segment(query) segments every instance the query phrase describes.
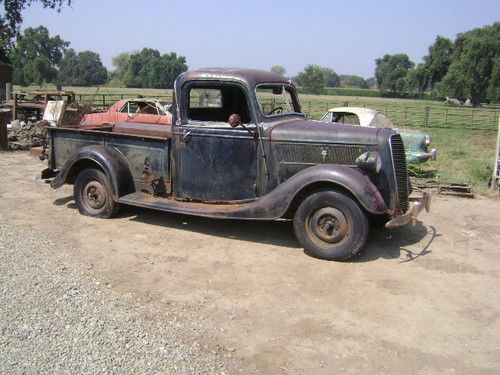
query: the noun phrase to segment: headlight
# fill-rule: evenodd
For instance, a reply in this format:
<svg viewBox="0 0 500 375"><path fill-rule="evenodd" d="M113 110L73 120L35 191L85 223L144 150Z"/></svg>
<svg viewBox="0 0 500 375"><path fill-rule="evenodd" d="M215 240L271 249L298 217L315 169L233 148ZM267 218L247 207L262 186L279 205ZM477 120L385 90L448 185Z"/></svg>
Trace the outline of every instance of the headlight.
<svg viewBox="0 0 500 375"><path fill-rule="evenodd" d="M366 152L362 154L357 158L355 162L358 167L365 170L374 171L377 173L379 172L382 166L382 160L381 160L379 152L373 151L371 152Z"/></svg>
<svg viewBox="0 0 500 375"><path fill-rule="evenodd" d="M428 145L426 146L430 145L430 144L432 141L432 137L429 135L425 134L425 145Z"/></svg>

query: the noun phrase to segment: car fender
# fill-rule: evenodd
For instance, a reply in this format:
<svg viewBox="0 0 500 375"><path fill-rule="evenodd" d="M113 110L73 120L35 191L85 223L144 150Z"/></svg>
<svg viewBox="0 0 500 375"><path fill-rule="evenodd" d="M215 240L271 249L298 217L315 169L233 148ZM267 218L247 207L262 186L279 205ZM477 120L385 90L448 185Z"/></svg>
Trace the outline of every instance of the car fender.
<svg viewBox="0 0 500 375"><path fill-rule="evenodd" d="M294 203L304 195L318 188L329 187L338 187L349 192L360 205L363 208L368 212L374 214L383 214L387 213L387 207L383 198L379 191L367 176L361 173L354 168L335 164L324 164L320 165L312 166L301 171L292 176L270 192L254 202L251 217L284 217Z"/></svg>
<svg viewBox="0 0 500 375"><path fill-rule="evenodd" d="M71 153L63 167L57 174L50 184L52 188L57 189L67 182L72 183L79 172L93 164L99 166L111 181L113 199L118 200L120 196L134 192L135 188L131 172L128 164L125 158L120 152L113 148L101 145L90 145L78 149Z"/></svg>

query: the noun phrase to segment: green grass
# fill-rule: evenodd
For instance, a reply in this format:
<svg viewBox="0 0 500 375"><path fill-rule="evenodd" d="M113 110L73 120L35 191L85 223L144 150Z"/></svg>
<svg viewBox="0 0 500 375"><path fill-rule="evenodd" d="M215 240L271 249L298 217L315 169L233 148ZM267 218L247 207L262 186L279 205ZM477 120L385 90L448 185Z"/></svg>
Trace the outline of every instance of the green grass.
<svg viewBox="0 0 500 375"><path fill-rule="evenodd" d="M496 133L500 111L500 105L490 105L484 108L474 109L467 107L452 107L441 102L424 100L355 96L338 96L299 94L303 109L310 119L320 119L329 108L347 105L374 108L386 113L399 128L417 129L433 136L433 147L438 150L438 160L429 162L411 170L417 175L443 182L461 182L468 183L478 188L485 188L490 175L488 168L492 166L494 161L496 141ZM123 95L129 97L140 95L153 97L157 96L171 98L171 90L149 89L138 89L115 87L90 88L86 87L64 87L65 90L73 91L78 95L93 95L97 92L95 99L97 104L102 103L102 94L106 94L106 104L111 104ZM426 107L428 107L427 127L424 127L426 116ZM31 87L28 89L40 89L40 87Z"/></svg>
<svg viewBox="0 0 500 375"><path fill-rule="evenodd" d="M447 183L456 182L467 183L481 190L486 190L488 181L491 176L491 168L494 162L496 142L496 132L471 132L466 130L448 129L421 129L433 137L432 147L436 148L438 152L437 161L429 161L414 168L412 170L414 176L421 177Z"/></svg>

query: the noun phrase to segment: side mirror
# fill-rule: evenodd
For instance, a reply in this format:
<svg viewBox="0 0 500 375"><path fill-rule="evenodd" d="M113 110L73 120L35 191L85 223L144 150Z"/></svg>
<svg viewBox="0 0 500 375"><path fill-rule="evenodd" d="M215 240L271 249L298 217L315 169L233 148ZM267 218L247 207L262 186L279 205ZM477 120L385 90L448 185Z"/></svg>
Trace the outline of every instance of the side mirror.
<svg viewBox="0 0 500 375"><path fill-rule="evenodd" d="M233 128L234 128L238 127L241 123L241 118L239 114L231 114L228 120L229 125Z"/></svg>

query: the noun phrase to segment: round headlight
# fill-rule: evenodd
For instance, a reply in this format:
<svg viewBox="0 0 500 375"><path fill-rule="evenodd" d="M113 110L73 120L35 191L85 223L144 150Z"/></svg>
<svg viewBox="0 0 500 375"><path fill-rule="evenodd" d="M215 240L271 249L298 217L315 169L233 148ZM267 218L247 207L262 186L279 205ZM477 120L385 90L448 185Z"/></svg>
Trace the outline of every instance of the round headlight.
<svg viewBox="0 0 500 375"><path fill-rule="evenodd" d="M379 152L373 151L371 152L366 152L362 154L357 158L355 163L359 168L370 171L375 171L377 174L381 169L382 165L382 161Z"/></svg>

